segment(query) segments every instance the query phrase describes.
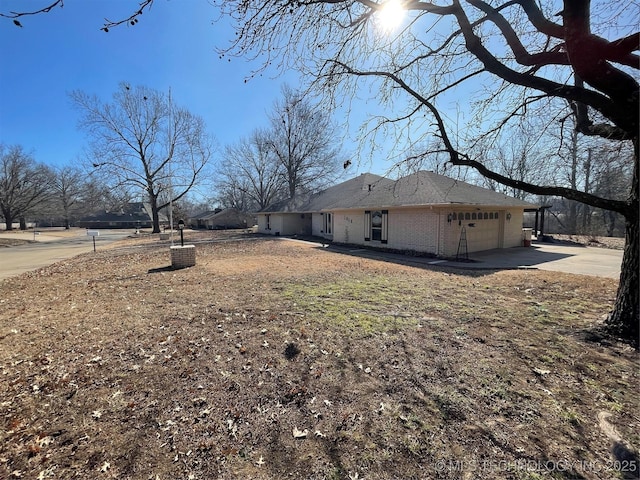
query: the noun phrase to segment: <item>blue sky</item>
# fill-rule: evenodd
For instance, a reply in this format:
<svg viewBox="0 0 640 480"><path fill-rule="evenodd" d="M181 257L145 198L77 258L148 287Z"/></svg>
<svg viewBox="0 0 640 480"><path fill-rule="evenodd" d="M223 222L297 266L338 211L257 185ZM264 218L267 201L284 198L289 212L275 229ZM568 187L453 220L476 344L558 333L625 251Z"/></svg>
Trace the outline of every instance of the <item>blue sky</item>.
<svg viewBox="0 0 640 480"><path fill-rule="evenodd" d="M11 20L0 19L0 56L3 60L0 75L0 142L10 145L19 144L32 153L36 160L51 165L67 164L81 159L85 140L84 133L76 128L79 114L68 99L68 91L79 90L96 95L108 102L122 81L171 93L175 102L204 118L209 130L221 146L233 143L267 123L267 113L280 95L280 87L285 81L295 88L300 83L294 71L276 78L276 72L268 72L245 83L245 79L258 66L241 59L219 59L215 47L225 47L235 34L225 23L213 23L217 12L206 0L156 0L150 10L141 16L137 25L116 27L107 33L100 30L104 17L115 20L129 16L138 3L130 0L107 1L65 0L64 9L56 8L51 13L20 18L23 28L15 27ZM2 0L2 11L40 8L48 2ZM345 151L353 152L355 147L345 144ZM377 171L367 163L363 169ZM350 175L361 173L351 169ZM375 173L383 173L383 167Z"/></svg>

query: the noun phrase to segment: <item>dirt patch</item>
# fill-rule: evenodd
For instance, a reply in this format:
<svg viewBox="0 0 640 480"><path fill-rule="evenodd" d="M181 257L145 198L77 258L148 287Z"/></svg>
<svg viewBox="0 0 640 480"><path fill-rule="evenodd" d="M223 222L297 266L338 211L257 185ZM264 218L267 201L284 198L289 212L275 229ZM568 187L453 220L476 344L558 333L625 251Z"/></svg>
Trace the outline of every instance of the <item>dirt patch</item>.
<svg viewBox="0 0 640 480"><path fill-rule="evenodd" d="M345 479L448 478L496 479L573 478L600 479L628 474L640 443L638 408L638 354L628 347L596 333L615 296L616 280L540 271L477 272L418 268L339 254L313 244L245 235L240 232L187 233L187 241L197 244L197 266L172 272L168 244L148 235L118 243L113 248L79 256L0 283L0 478L236 479L325 478ZM617 460L610 436L601 427L603 418L626 446L627 464Z"/></svg>
<svg viewBox="0 0 640 480"><path fill-rule="evenodd" d="M28 240L12 238L1 238L0 236L0 248L5 247L9 247L22 245L30 243L32 243L32 241Z"/></svg>
<svg viewBox="0 0 640 480"><path fill-rule="evenodd" d="M562 243L579 245L620 250L624 250L625 240L626 239L618 237L609 237L586 235L567 235L553 234L551 235L553 243Z"/></svg>

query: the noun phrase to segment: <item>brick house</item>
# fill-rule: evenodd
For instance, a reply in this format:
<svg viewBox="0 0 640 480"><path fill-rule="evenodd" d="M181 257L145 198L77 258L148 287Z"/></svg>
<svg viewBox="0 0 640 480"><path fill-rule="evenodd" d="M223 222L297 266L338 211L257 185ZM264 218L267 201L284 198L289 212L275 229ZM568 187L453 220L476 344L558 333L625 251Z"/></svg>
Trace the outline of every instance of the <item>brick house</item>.
<svg viewBox="0 0 640 480"><path fill-rule="evenodd" d="M312 195L276 203L258 213L258 233L277 235L311 235L321 237L335 243L380 247L394 250L422 252L444 257L455 256L464 237L468 252L523 246L523 216L525 208L532 209L534 205L506 195L431 172L420 171L393 181L369 172Z"/></svg>
<svg viewBox="0 0 640 480"><path fill-rule="evenodd" d="M215 229L226 229L249 228L254 226L256 220L254 215L231 208L219 209L203 212L188 219L188 223L192 228Z"/></svg>
<svg viewBox="0 0 640 480"><path fill-rule="evenodd" d="M75 225L82 228L151 228L153 225L151 211L151 205L143 202L130 202L122 207L120 210L102 211L95 212L78 220ZM167 222L166 215L159 214L161 222Z"/></svg>

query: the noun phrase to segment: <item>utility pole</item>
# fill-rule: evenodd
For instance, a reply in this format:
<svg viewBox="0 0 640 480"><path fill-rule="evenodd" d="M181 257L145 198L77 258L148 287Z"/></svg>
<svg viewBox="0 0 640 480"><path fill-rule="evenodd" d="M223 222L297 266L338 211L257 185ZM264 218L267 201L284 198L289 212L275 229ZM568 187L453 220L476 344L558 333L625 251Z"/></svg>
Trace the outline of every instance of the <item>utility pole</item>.
<svg viewBox="0 0 640 480"><path fill-rule="evenodd" d="M172 178L172 173L171 158L168 162L169 170L169 203L170 211L169 209L170 232L171 245L174 246L173 229L173 201ZM171 87L169 87L168 96L169 120L168 124L169 146L169 152L173 152L172 142L173 144L172 129L172 123L173 119L172 110Z"/></svg>

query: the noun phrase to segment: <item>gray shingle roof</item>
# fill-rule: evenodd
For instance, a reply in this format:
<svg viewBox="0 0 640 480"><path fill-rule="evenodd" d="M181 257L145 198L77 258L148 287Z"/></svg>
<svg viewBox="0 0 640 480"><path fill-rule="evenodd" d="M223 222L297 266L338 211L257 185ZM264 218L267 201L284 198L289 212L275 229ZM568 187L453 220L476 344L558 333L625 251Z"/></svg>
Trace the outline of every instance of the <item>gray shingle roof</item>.
<svg viewBox="0 0 640 480"><path fill-rule="evenodd" d="M401 178L378 193L379 197L377 199L384 206L411 206L434 205L476 205L507 207L511 206L526 207L536 207L529 203L501 193L428 171L420 171Z"/></svg>
<svg viewBox="0 0 640 480"><path fill-rule="evenodd" d="M394 181L377 175L367 173L329 188L313 195L277 203L267 208L262 212L313 212L357 208L378 208L412 206L445 205L479 205L501 207L519 207L532 208L537 206L510 196L431 172L420 171Z"/></svg>
<svg viewBox="0 0 640 480"><path fill-rule="evenodd" d="M292 199L288 199L276 202L259 211L262 213L287 212L304 212L309 211L304 209L306 205L309 201L311 197L309 194L299 195Z"/></svg>
<svg viewBox="0 0 640 480"><path fill-rule="evenodd" d="M209 210L201 212L191 217L189 217L193 220L205 220L210 218L223 211L218 209L219 210Z"/></svg>

